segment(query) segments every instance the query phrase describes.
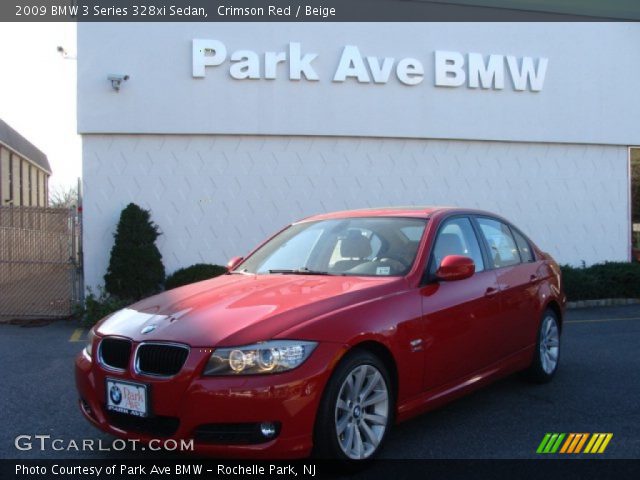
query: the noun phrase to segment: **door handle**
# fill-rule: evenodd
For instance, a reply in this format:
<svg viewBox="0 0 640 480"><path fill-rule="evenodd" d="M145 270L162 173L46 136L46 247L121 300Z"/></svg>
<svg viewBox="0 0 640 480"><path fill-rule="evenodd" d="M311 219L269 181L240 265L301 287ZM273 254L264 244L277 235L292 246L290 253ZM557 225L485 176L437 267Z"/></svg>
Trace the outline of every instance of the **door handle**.
<svg viewBox="0 0 640 480"><path fill-rule="evenodd" d="M497 288L492 287L488 287L485 292L485 297L491 297L496 295L499 291Z"/></svg>
<svg viewBox="0 0 640 480"><path fill-rule="evenodd" d="M530 277L530 283L534 283L538 281L539 279L539 277L537 275L533 274Z"/></svg>

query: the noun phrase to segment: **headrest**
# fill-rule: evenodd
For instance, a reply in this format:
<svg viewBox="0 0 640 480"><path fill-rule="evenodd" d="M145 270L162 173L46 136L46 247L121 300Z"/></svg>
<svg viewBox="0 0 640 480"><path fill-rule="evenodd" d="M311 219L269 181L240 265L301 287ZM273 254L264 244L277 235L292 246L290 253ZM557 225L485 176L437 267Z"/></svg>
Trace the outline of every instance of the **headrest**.
<svg viewBox="0 0 640 480"><path fill-rule="evenodd" d="M435 250L435 256L441 261L445 257L449 255L464 255L465 251L459 236L453 233L441 233L438 238Z"/></svg>
<svg viewBox="0 0 640 480"><path fill-rule="evenodd" d="M341 240L340 251L342 257L347 258L364 258L369 256L372 252L370 241L357 230L349 230L346 237Z"/></svg>

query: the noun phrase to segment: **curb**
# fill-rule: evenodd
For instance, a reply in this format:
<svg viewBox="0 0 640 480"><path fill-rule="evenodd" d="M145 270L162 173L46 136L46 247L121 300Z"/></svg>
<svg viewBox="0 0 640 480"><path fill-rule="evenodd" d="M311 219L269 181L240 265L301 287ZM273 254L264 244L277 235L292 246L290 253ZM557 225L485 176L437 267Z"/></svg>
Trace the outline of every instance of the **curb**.
<svg viewBox="0 0 640 480"><path fill-rule="evenodd" d="M67 321L71 319L71 317L53 317L31 316L0 316L0 325L5 324L11 325L28 326L32 326L49 325L47 324L63 321Z"/></svg>
<svg viewBox="0 0 640 480"><path fill-rule="evenodd" d="M573 309L593 307L618 306L631 305L640 304L640 299L630 298L610 298L606 299L584 300L577 301L573 301L567 302L566 308Z"/></svg>

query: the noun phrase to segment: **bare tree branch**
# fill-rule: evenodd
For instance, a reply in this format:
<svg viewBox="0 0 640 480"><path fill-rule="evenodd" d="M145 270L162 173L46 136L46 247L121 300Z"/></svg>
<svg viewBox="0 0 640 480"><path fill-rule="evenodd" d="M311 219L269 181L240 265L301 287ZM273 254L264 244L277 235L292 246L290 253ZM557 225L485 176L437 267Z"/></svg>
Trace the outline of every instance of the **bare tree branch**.
<svg viewBox="0 0 640 480"><path fill-rule="evenodd" d="M77 186L58 186L51 189L49 193L49 206L56 208L69 208L77 206L78 198Z"/></svg>

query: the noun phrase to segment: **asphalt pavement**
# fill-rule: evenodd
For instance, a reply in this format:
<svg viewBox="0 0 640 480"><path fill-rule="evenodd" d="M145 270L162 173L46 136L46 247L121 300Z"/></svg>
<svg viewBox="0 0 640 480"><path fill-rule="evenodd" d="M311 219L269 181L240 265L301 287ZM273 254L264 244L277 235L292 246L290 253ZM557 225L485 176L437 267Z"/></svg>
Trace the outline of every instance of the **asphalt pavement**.
<svg viewBox="0 0 640 480"><path fill-rule="evenodd" d="M551 384L533 385L515 375L438 409L394 427L381 454L383 458L473 459L478 458L539 458L536 449L546 433L613 433L612 438L601 458L640 458L640 305L569 310L564 326L560 369ZM0 400L0 458L25 459L59 458L90 459L131 457L154 458L151 452L125 452L54 450L40 451L36 441L32 450L22 451L15 448L15 438L20 435L50 435L63 440L62 445L68 445L71 440L93 439L109 446L112 438L91 426L79 413L73 375L73 358L83 347L87 329L81 330L74 321L55 321L43 326L30 327L0 324L0 364L3 370Z"/></svg>

